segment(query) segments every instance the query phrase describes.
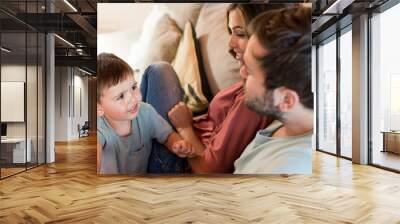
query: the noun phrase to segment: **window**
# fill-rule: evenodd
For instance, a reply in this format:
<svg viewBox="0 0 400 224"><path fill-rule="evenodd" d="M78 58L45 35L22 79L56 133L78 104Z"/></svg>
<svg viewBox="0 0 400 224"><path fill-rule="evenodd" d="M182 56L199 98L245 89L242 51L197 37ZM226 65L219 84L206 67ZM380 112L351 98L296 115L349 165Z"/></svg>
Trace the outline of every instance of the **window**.
<svg viewBox="0 0 400 224"><path fill-rule="evenodd" d="M343 30L340 39L340 145L340 154L345 157L352 158L352 34L351 25Z"/></svg>
<svg viewBox="0 0 400 224"><path fill-rule="evenodd" d="M331 36L326 42L319 45L318 50L318 98L318 146L320 150L332 153L336 153L336 83L336 36Z"/></svg>
<svg viewBox="0 0 400 224"><path fill-rule="evenodd" d="M398 40L400 39L400 31L396 28L400 19L400 3L381 13L373 15L371 19L371 61L371 86L370 111L372 150L371 159L373 164L397 170L400 170L400 102L399 98L400 94L400 66L398 54L400 51L400 45Z"/></svg>
<svg viewBox="0 0 400 224"><path fill-rule="evenodd" d="M0 146L0 179L39 165L45 163L45 60L46 56L45 51L45 35L19 21L5 13L0 12L0 15L6 23L1 24L0 37L1 54L0 61L0 67L1 71L0 82L1 98L12 95L17 99L13 102L2 100L0 107L1 114L6 115L1 118L2 127L6 127L2 134L2 138ZM18 2L19 9L18 13L33 13L40 12L41 8L39 6L45 2L36 1L34 2ZM7 4L12 4L12 2L1 2L0 6ZM19 109L11 110L12 106Z"/></svg>

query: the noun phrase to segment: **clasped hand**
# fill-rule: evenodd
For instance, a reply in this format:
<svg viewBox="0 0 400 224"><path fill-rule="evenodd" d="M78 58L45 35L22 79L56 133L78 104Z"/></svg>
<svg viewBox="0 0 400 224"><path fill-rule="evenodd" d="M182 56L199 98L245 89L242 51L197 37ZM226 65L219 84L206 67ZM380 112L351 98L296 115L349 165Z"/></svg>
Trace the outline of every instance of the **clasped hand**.
<svg viewBox="0 0 400 224"><path fill-rule="evenodd" d="M181 102L177 104L168 112L168 116L171 122L178 131L180 131L177 129L191 128L193 123L193 119L192 112L183 102Z"/></svg>

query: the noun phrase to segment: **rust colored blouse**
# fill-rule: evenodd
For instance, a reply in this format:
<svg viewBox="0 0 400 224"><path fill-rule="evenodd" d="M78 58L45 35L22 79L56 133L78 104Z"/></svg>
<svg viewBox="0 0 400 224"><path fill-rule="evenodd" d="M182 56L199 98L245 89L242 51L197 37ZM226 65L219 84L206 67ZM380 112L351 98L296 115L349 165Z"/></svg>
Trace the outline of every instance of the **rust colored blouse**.
<svg viewBox="0 0 400 224"><path fill-rule="evenodd" d="M241 154L247 145L252 141L255 136L257 131L265 128L272 120L266 117L256 113L247 108L244 102L244 91L243 82L238 82L218 93L211 102L207 113L203 115L194 118L194 123L193 125L197 135L206 147L203 155L199 158L200 169L193 172L208 173L232 173L234 169L234 162Z"/></svg>

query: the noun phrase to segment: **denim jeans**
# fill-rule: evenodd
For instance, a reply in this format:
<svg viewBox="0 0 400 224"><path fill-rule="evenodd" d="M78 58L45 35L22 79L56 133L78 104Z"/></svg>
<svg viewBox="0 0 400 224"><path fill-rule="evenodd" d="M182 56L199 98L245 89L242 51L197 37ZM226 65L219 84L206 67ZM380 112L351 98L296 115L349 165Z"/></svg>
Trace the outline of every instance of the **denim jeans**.
<svg viewBox="0 0 400 224"><path fill-rule="evenodd" d="M170 64L163 62L159 62L149 66L145 71L142 78L140 89L142 96L144 102L151 104L162 117L172 125L168 117L169 110L180 101L182 101L184 93L180 85L180 83L176 73ZM188 167L186 159L180 158L168 150L168 148L154 140L153 141L152 149L148 164L148 173L182 173L186 171Z"/></svg>

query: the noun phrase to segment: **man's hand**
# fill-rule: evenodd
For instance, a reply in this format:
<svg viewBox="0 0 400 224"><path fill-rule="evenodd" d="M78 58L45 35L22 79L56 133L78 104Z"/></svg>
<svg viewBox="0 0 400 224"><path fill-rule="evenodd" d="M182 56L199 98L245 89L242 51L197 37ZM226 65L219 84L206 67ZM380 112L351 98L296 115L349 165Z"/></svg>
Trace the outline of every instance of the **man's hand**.
<svg viewBox="0 0 400 224"><path fill-rule="evenodd" d="M196 156L196 152L192 145L189 143L183 140L179 140L179 141L174 142L172 146L172 150L175 154L181 158L190 157L188 158L194 157Z"/></svg>
<svg viewBox="0 0 400 224"><path fill-rule="evenodd" d="M182 102L181 102L176 105L168 112L168 116L171 122L177 130L180 129L192 127L193 119L192 113L190 109Z"/></svg>

